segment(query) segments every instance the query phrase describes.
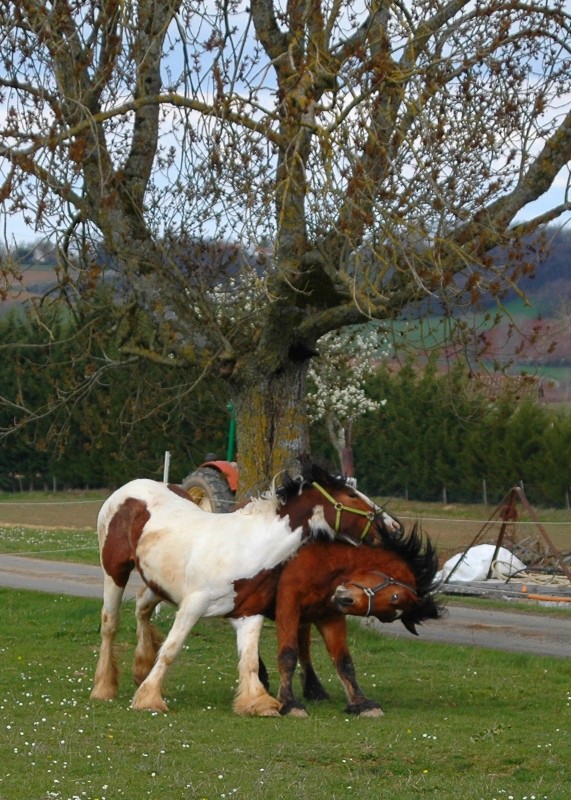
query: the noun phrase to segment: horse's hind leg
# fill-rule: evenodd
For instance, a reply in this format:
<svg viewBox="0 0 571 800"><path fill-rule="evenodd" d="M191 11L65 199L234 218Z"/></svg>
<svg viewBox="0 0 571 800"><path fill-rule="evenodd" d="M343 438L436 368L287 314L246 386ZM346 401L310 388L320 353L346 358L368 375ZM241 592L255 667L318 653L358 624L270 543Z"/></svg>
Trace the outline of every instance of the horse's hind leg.
<svg viewBox="0 0 571 800"><path fill-rule="evenodd" d="M383 716L382 708L377 702L366 697L357 681L354 664L347 643L346 619L342 617L336 620L332 620L316 624L324 640L329 654L332 659L347 696L348 704L345 709L346 713L351 713L361 716L374 717Z"/></svg>
<svg viewBox="0 0 571 800"><path fill-rule="evenodd" d="M152 613L161 600L150 588L144 587L138 593L136 602L137 640L132 669L133 678L137 686L141 684L149 674L155 662L157 654L164 640L162 633L150 623Z"/></svg>
<svg viewBox="0 0 571 800"><path fill-rule="evenodd" d="M104 700L110 700L116 697L118 687L119 673L114 651L114 643L119 623L120 607L124 591L124 587L116 585L110 575L104 574L104 597L101 615L101 642L99 656L95 674L94 684L91 694L91 699Z"/></svg>
<svg viewBox="0 0 571 800"><path fill-rule="evenodd" d="M201 617L205 608L204 597L190 596L182 601L178 609L172 626L157 654L153 667L134 695L131 707L138 710L146 710L162 712L168 711L168 707L162 697L162 684L167 670L177 656L193 626Z"/></svg>
<svg viewBox="0 0 571 800"><path fill-rule="evenodd" d="M299 625L298 634L299 658L303 691L304 697L309 700L319 701L328 700L330 696L322 685L313 667L310 650L311 648L311 624L307 623L303 623Z"/></svg>
<svg viewBox="0 0 571 800"><path fill-rule="evenodd" d="M259 639L264 619L261 614L237 619L231 619L232 624L236 631L239 660L239 682L233 706L235 713L244 716L279 716L280 703L267 692L259 678L259 654L258 649Z"/></svg>

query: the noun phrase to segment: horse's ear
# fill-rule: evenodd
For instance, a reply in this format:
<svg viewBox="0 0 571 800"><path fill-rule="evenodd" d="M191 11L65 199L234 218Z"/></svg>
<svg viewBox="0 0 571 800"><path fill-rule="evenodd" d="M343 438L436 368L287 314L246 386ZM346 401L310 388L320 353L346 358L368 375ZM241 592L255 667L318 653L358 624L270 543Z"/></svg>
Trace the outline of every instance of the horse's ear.
<svg viewBox="0 0 571 800"><path fill-rule="evenodd" d="M331 477L329 473L319 465L309 461L306 470L304 470L304 475L308 481L316 481L320 483L331 483Z"/></svg>
<svg viewBox="0 0 571 800"><path fill-rule="evenodd" d="M324 468L313 462L309 454L303 454L298 457L298 461L300 465L301 474L304 482L308 483L317 482L329 486L338 486L339 488L345 485L345 478L335 478Z"/></svg>
<svg viewBox="0 0 571 800"><path fill-rule="evenodd" d="M303 475L292 477L288 471L282 474L280 483L276 488L277 496L284 502L292 498L299 493L301 484L302 485L304 481Z"/></svg>
<svg viewBox="0 0 571 800"><path fill-rule="evenodd" d="M320 481L319 470L314 464L309 454L304 452L303 454L299 455L297 459L300 471L299 475L300 483L303 484L309 484L316 480Z"/></svg>

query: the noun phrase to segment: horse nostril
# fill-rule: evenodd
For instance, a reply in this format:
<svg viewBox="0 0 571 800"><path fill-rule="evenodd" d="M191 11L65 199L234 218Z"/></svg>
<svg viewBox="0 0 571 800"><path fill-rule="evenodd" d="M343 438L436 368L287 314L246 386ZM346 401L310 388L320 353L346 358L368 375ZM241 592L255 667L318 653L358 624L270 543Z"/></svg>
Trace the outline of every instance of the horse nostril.
<svg viewBox="0 0 571 800"><path fill-rule="evenodd" d="M332 597L333 602L340 606L348 606L353 605L354 601L352 593L343 586L341 585L336 588L334 593Z"/></svg>

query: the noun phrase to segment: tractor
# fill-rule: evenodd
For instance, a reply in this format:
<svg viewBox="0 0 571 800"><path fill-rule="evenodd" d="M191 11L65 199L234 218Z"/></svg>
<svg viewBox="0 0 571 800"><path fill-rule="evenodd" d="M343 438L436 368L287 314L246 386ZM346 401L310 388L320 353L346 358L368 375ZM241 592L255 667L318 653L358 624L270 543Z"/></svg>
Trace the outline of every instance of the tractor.
<svg viewBox="0 0 571 800"><path fill-rule="evenodd" d="M234 510L238 478L238 469L236 461L212 459L204 462L184 479L182 483L183 488L188 492L194 502L207 511L218 513L226 513Z"/></svg>
<svg viewBox="0 0 571 800"><path fill-rule="evenodd" d="M219 459L213 454L208 454L202 464L182 481L182 486L189 494L194 502L205 510L216 513L227 513L234 510L238 479L238 466L234 459L236 444L236 425L233 404L228 402L227 407L230 417L226 460Z"/></svg>

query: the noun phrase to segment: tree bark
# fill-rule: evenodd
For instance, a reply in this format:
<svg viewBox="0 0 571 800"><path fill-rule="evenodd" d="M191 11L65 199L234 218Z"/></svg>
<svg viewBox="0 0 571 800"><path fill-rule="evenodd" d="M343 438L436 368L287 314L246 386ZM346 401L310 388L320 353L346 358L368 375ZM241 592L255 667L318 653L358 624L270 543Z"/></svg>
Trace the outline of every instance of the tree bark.
<svg viewBox="0 0 571 800"><path fill-rule="evenodd" d="M241 368L238 381L232 380L237 421L238 460L240 468L238 497L247 497L269 488L269 482L284 469L295 468L299 455L309 452L309 430L306 409L306 380L308 361L296 361L288 358L281 369L268 373L257 361L256 357L251 357Z"/></svg>

